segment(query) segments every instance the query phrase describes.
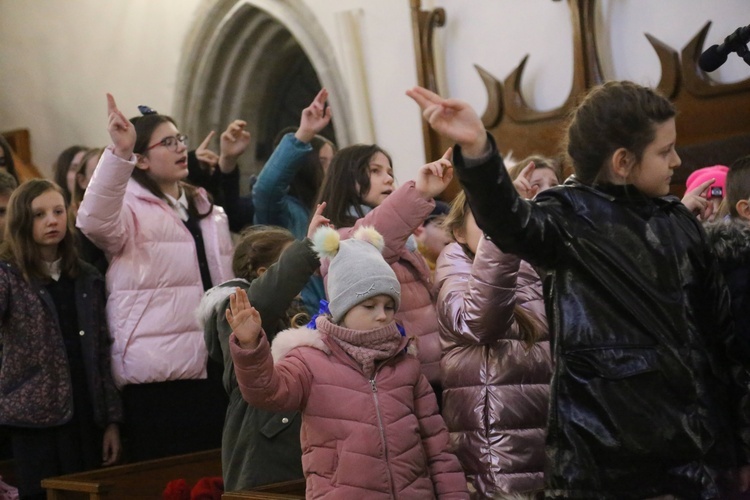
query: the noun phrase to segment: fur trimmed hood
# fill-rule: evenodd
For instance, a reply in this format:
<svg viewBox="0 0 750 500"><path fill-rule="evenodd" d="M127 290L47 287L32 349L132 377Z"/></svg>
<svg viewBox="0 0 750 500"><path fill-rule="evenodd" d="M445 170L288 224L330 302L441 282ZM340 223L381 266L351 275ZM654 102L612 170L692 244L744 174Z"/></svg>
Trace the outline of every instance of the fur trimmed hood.
<svg viewBox="0 0 750 500"><path fill-rule="evenodd" d="M280 332L276 335L271 344L271 352L274 363L282 359L291 351L296 348L305 346L315 348L327 354L331 354L331 350L324 340L325 335L316 330L305 327L291 328ZM414 337L404 339L404 347L409 355L417 358L418 350L417 344L419 339Z"/></svg>
<svg viewBox="0 0 750 500"><path fill-rule="evenodd" d="M709 245L711 246L719 261L723 267L732 267L750 264L750 225L742 222L730 220L724 220L705 225Z"/></svg>
<svg viewBox="0 0 750 500"><path fill-rule="evenodd" d="M274 362L277 362L285 357L291 351L296 348L305 346L315 348L327 354L332 352L323 339L324 335L317 331L306 327L299 327L285 330L278 333L273 340L271 347L271 352Z"/></svg>
<svg viewBox="0 0 750 500"><path fill-rule="evenodd" d="M219 313L224 314L224 305L229 296L233 293L237 287L247 290L251 284L247 280L239 278L234 278L214 287L205 292L198 307L195 312L196 317L202 329L205 329L205 325Z"/></svg>

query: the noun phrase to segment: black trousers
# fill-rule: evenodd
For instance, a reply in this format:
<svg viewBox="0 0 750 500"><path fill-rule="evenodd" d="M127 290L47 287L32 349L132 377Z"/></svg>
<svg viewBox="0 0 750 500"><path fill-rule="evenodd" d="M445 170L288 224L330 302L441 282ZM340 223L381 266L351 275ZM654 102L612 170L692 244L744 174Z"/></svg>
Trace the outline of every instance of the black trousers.
<svg viewBox="0 0 750 500"><path fill-rule="evenodd" d="M76 418L74 420L61 426L37 429L29 428L8 428L10 432L13 456L16 464L19 494L21 499L46 499L45 491L41 486L41 479L88 470L101 466L102 461L101 440L101 431L89 424L83 424Z"/></svg>
<svg viewBox="0 0 750 500"><path fill-rule="evenodd" d="M122 395L125 421L122 430L123 448L127 462L139 461L194 452L221 447L221 435L228 402L228 398L218 377L211 376L207 379L197 380L184 380L128 385L123 388Z"/></svg>

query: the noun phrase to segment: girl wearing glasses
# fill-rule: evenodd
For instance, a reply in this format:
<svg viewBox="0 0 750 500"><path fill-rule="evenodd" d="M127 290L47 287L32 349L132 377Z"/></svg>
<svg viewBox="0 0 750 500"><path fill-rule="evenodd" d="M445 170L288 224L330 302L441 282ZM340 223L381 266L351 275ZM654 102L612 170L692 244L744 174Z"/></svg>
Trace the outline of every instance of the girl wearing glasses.
<svg viewBox="0 0 750 500"><path fill-rule="evenodd" d="M203 189L193 187L183 182L187 175L187 140L170 117L153 113L127 120L117 107L113 97L108 94L109 132L113 144L106 148L89 184L77 216L77 225L87 237L104 251L110 263L106 276L108 295L107 314L112 338L112 368L115 381L122 391L125 414L123 430L124 449L129 460L134 461L191 452L220 446L226 398L220 383L220 371L207 364L207 353L201 329L194 314L205 290L232 277L231 267L232 245L226 216L221 208L212 205Z"/></svg>

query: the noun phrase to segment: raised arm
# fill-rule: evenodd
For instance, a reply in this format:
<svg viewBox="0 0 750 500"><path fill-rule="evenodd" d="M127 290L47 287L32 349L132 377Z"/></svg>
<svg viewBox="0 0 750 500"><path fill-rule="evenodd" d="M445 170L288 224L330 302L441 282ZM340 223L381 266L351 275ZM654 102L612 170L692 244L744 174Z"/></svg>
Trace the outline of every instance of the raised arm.
<svg viewBox="0 0 750 500"><path fill-rule="evenodd" d="M457 175L465 191L478 226L504 251L516 254L531 263L551 267L559 256L559 250L568 238L563 227L566 217L572 217L572 213L561 215L559 203L544 195L536 203L525 200L518 194L509 176L492 137L485 131L480 118L467 103L454 99L445 99L422 87L415 87L407 92L421 107L425 118L433 129L445 137L458 142L453 156Z"/></svg>
<svg viewBox="0 0 750 500"><path fill-rule="evenodd" d="M327 89L322 89L308 107L303 110L297 132L285 135L263 168L253 188L253 200L255 211L254 220L256 224L266 224L288 226L289 222L285 220L285 207L283 199L286 195L290 185L301 165L300 160L313 149L310 143L314 136L325 128L331 120L331 108L325 105L328 95Z"/></svg>
<svg viewBox="0 0 750 500"><path fill-rule="evenodd" d="M106 148L93 175L78 211L76 224L91 241L109 255L119 254L131 235L132 229L127 216L123 211L123 203L127 185L136 163L136 158L133 153L136 137L135 129L117 107L112 95L107 93L108 109L108 129L112 144Z"/></svg>
<svg viewBox="0 0 750 500"><path fill-rule="evenodd" d="M263 321L263 326L266 331L270 330L272 325L276 325L279 319L283 318L292 300L299 294L320 265L319 257L312 249L312 243L309 237L301 241L294 241L281 255L278 261L269 267L267 271L253 281L249 288L248 293L250 301L261 314ZM327 223L328 219L321 215L326 203L319 204L309 226L308 235L320 226Z"/></svg>
<svg viewBox="0 0 750 500"><path fill-rule="evenodd" d="M438 295L437 306L438 319L441 327L441 335L450 337L456 344L491 344L500 339L520 339L518 326L515 320L514 311L517 301L517 279L521 260L514 255L503 253L490 240L481 239L474 260L463 272L454 272L445 279ZM464 253L458 246L452 247L441 257L436 272L438 277L450 268L461 267L455 261L462 258L457 252Z"/></svg>
<svg viewBox="0 0 750 500"><path fill-rule="evenodd" d="M261 319L259 313L250 304L245 291L238 288L235 294L230 296L230 307L226 313L227 319L233 331L230 341L230 349L234 365L237 382L244 399L253 406L273 411L289 411L301 409L308 393L311 376L305 364L298 357L290 356L275 365L271 355L269 343L261 328Z"/></svg>
<svg viewBox="0 0 750 500"><path fill-rule="evenodd" d="M225 174L229 173L237 168L237 160L246 150L250 143L251 135L246 129L248 123L243 120L233 120L228 126L226 130L220 135L220 154L218 160L218 166L221 172ZM210 139L210 133L205 142Z"/></svg>

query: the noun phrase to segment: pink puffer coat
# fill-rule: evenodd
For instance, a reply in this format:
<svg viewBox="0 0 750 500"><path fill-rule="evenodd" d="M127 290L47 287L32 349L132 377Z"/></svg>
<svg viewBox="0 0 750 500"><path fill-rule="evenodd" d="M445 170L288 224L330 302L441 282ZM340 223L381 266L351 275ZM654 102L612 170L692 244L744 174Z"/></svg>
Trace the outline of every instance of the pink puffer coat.
<svg viewBox="0 0 750 500"><path fill-rule="evenodd" d="M353 227L338 229L342 239L349 238L361 226L373 226L383 237L385 242L384 257L394 271L401 286L401 303L395 319L405 327L406 335L418 338L418 358L422 364L422 369L431 384L440 384L440 341L433 297L431 293L432 286L429 267L425 260L417 250L411 251L406 246L407 240L422 223L434 208L434 201L427 201L418 194L413 181L409 181L385 198L382 203L357 221ZM326 281L329 263L327 259L321 263L321 273Z"/></svg>
<svg viewBox="0 0 750 500"><path fill-rule="evenodd" d="M77 216L77 225L88 238L106 253L109 264L106 279L108 295L107 314L110 333L113 337L112 354L112 372L119 388L127 384L205 378L207 354L202 331L195 314L204 292L200 274L195 241L186 227L171 207L131 178L136 158L127 161L115 156L108 147L102 156L89 185ZM231 262L233 248L226 215L221 208L215 206L211 214L199 221L212 282L218 285L232 277ZM208 211L209 203L204 191L199 189L198 211Z"/></svg>
<svg viewBox="0 0 750 500"><path fill-rule="evenodd" d="M438 259L436 269L436 285L439 289L437 305L443 354L441 365L443 377L443 414L459 459L469 479L484 499L498 494L530 492L543 489L544 445L552 364L549 349L546 319L539 277L531 266L512 255L503 253L489 240L481 239L473 263L458 243L448 244ZM513 311L516 302L539 319L544 331L543 340L528 349L520 337Z"/></svg>
<svg viewBox="0 0 750 500"><path fill-rule="evenodd" d="M434 498L469 499L466 480L457 458L447 450L449 439L447 430L438 410L435 397L415 358L402 352L378 365L372 380L368 380L361 368L338 344L316 330L300 328L280 332L273 341L273 360L264 334L256 350L241 349L233 334L230 343L237 378L242 395L249 404L273 411L301 410L303 416L301 434L303 468L307 483L306 498L351 499L391 499L398 498L428 500Z"/></svg>

